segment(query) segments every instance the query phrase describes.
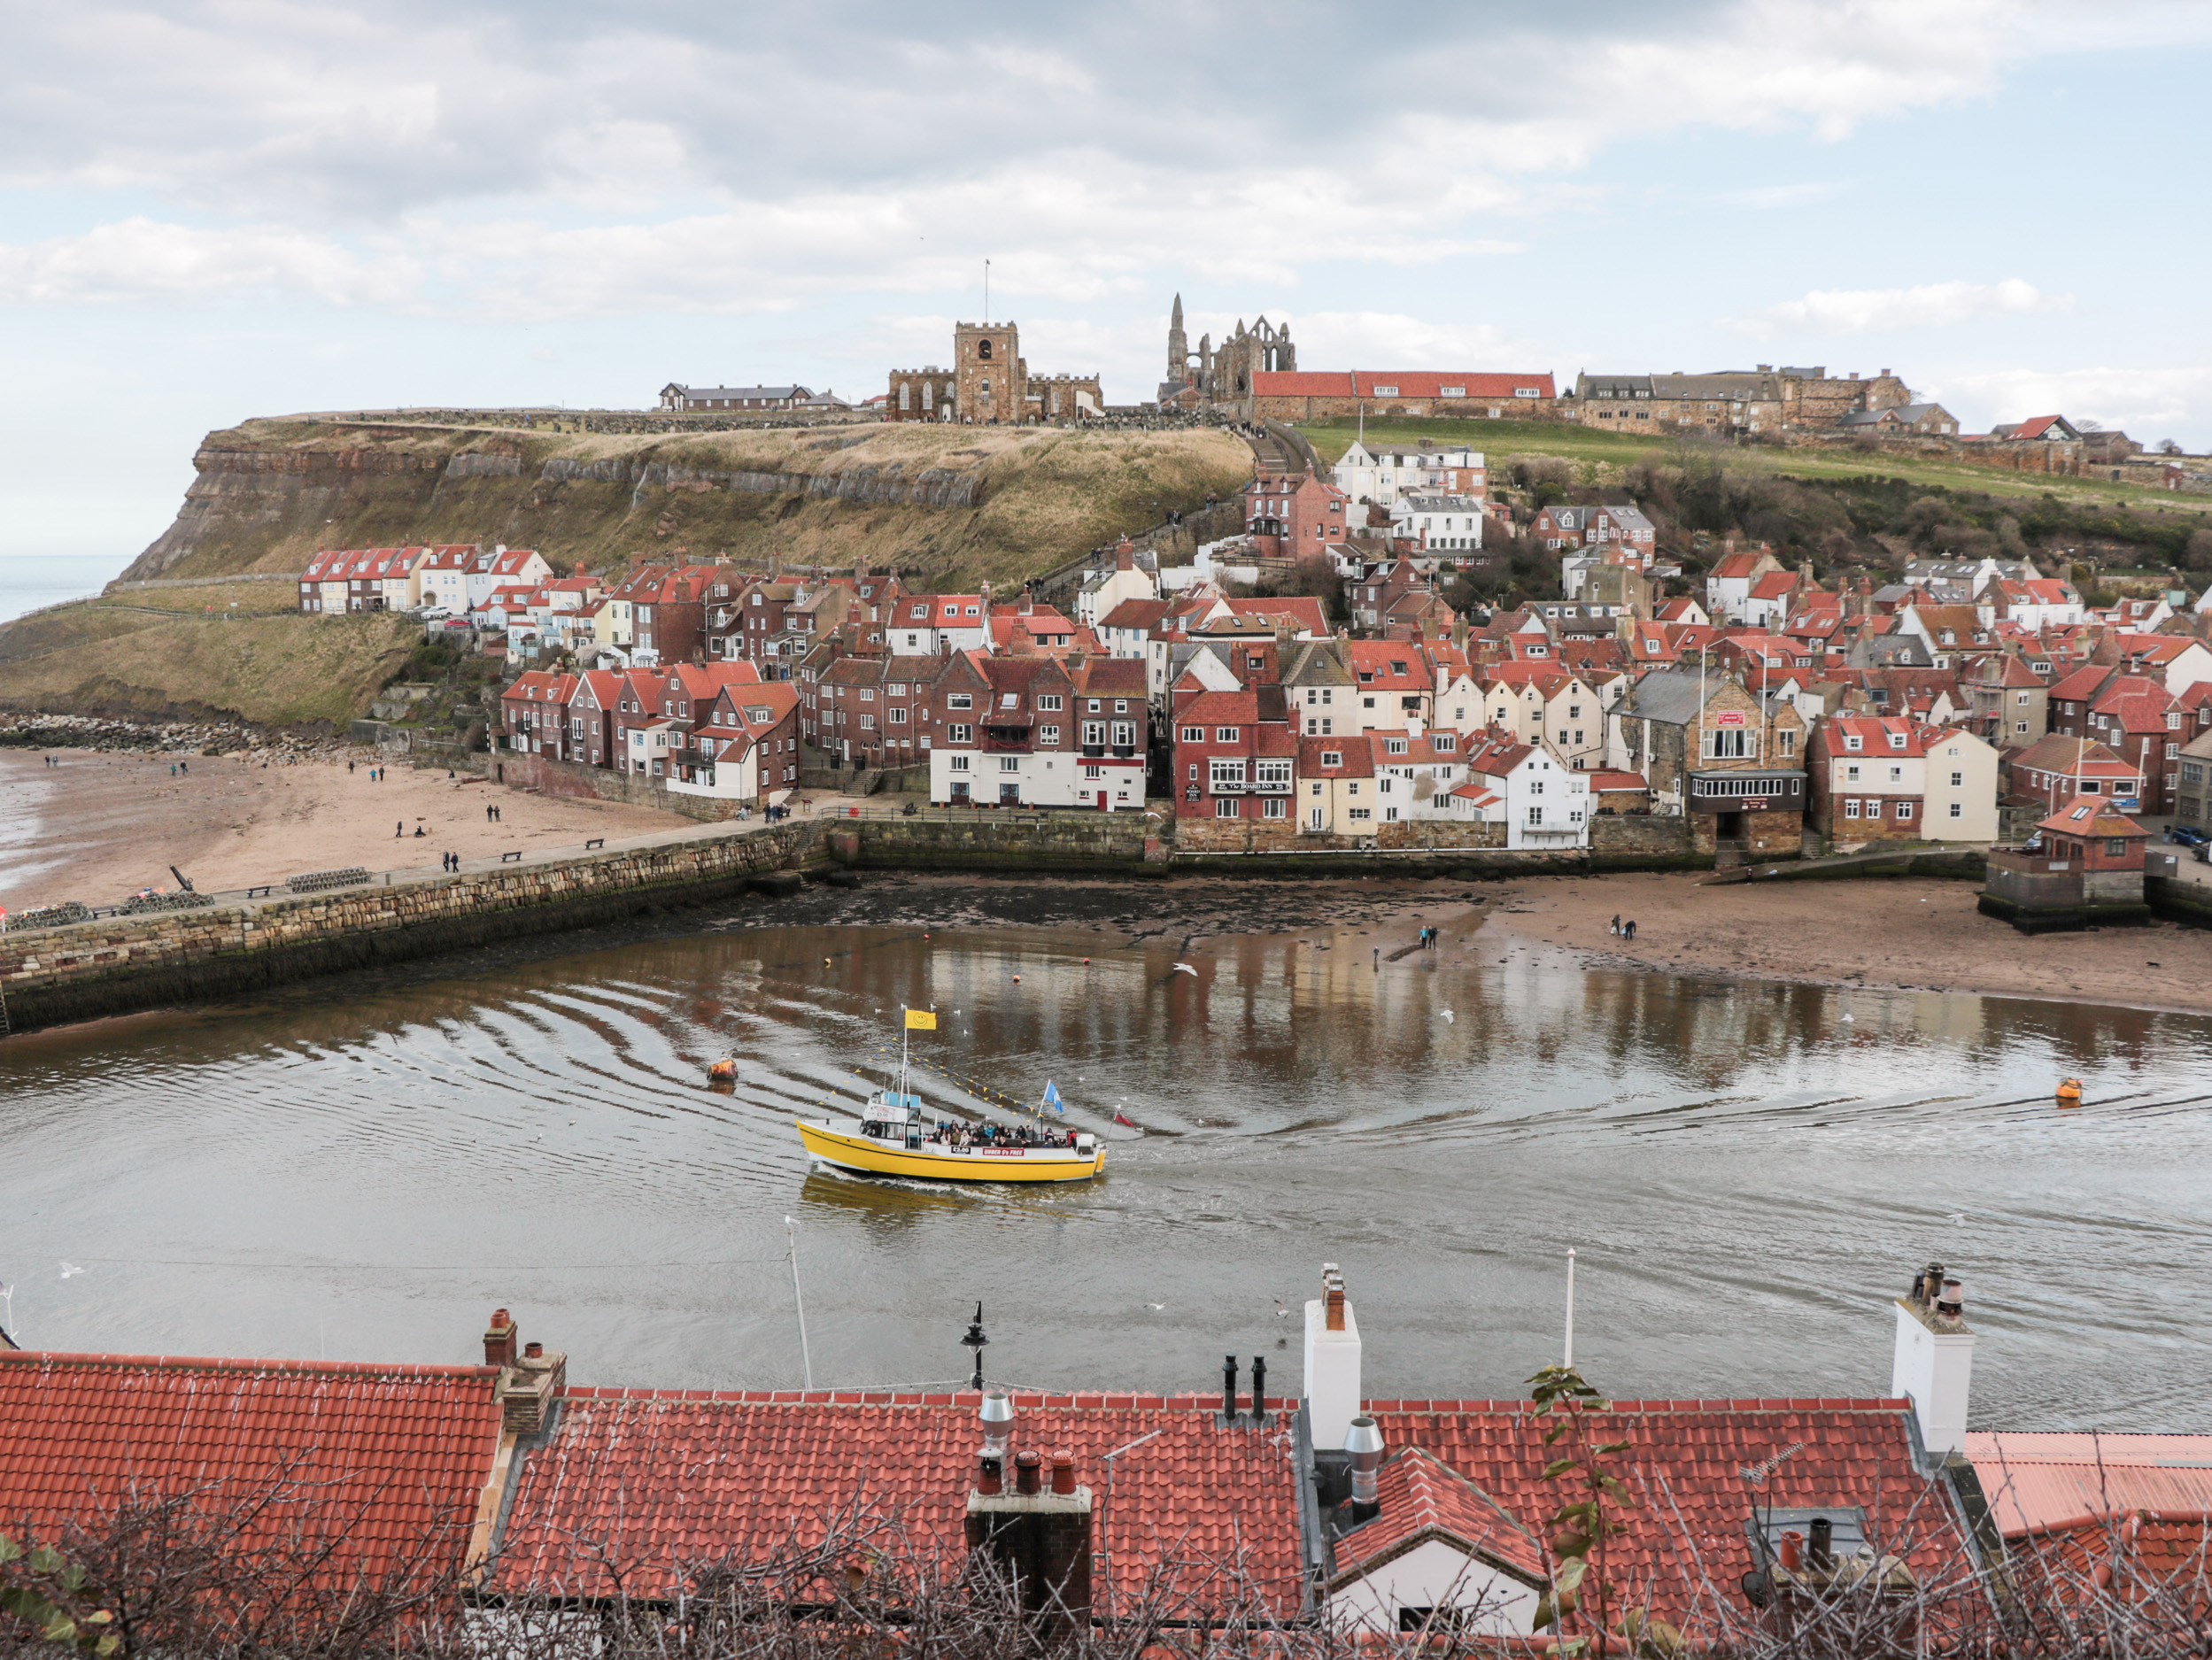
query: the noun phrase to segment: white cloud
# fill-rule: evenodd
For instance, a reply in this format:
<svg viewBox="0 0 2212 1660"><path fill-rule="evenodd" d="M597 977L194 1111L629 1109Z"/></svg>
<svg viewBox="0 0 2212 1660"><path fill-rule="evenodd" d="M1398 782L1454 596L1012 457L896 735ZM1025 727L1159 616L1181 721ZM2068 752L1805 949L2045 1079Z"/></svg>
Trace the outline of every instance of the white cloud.
<svg viewBox="0 0 2212 1660"><path fill-rule="evenodd" d="M262 226L210 230L155 221L141 217L99 227L84 235L0 249L0 304L28 305L233 298L267 292L293 292L330 305L404 305L415 289L421 269L413 257L395 250L366 259L328 236Z"/></svg>
<svg viewBox="0 0 2212 1660"><path fill-rule="evenodd" d="M1815 290L1797 300L1774 305L1734 324L1745 332L1763 336L1788 330L1829 333L1860 333L1910 328L1943 327L1977 318L2072 311L2077 304L2072 295L2048 295L2016 277L1991 285L1953 282L1890 289Z"/></svg>

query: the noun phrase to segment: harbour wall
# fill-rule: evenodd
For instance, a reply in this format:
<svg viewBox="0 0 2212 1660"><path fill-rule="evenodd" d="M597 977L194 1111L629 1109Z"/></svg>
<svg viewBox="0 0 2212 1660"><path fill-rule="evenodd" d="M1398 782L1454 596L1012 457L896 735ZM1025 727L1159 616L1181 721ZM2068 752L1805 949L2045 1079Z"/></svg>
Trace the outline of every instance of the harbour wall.
<svg viewBox="0 0 2212 1660"><path fill-rule="evenodd" d="M1333 875L1449 876L1461 879L1682 867L1694 862L1683 821L1626 818L1595 822L1592 850L1557 853L1516 852L1466 839L1478 826L1431 826L1393 848L1263 846L1243 852L1197 846L1154 814L978 812L819 818L702 828L677 840L561 855L436 876L413 873L302 896L223 895L204 908L102 919L0 935L0 1008L12 1032L278 987L318 976L414 960L522 938L585 928L752 892L795 893L805 872L910 870L1003 874L1118 876L1143 881L1190 874L1304 880Z"/></svg>

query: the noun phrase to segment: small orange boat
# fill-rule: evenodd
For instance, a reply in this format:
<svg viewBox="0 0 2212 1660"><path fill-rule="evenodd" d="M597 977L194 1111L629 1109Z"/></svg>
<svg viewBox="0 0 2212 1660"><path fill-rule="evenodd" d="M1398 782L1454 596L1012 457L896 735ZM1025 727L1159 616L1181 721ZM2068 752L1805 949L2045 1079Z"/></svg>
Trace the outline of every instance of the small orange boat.
<svg viewBox="0 0 2212 1660"><path fill-rule="evenodd" d="M711 1062L708 1068L708 1077L711 1082L734 1082L738 1075L738 1063L733 1054L725 1055Z"/></svg>
<svg viewBox="0 0 2212 1660"><path fill-rule="evenodd" d="M2062 1107L2075 1107L2080 1104L2083 1095L2083 1085L2078 1078L2069 1077L2061 1080L2055 1090L2058 1104Z"/></svg>

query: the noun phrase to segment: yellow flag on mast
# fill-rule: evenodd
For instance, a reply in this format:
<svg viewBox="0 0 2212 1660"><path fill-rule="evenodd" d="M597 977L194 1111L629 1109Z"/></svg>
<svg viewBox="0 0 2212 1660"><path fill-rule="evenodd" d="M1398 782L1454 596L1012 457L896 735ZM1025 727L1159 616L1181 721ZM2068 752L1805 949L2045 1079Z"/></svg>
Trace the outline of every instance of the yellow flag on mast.
<svg viewBox="0 0 2212 1660"><path fill-rule="evenodd" d="M934 1031L937 1026L936 1015L932 1011L908 1008L905 1012L905 1029L909 1030Z"/></svg>

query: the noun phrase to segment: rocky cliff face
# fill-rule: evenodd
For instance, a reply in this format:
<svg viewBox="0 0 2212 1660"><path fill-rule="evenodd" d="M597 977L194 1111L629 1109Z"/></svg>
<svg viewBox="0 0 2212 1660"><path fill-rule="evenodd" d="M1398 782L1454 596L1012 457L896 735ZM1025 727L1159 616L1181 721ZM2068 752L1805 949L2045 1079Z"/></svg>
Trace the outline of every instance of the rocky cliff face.
<svg viewBox="0 0 2212 1660"><path fill-rule="evenodd" d="M298 569L318 548L456 541L536 546L559 563L584 562L599 570L651 555L848 564L856 557L955 578L1011 581L1050 568L1119 535L1240 488L1251 468L1242 443L1213 432L1098 433L877 425L652 436L546 434L467 426L299 420L259 421L208 436L195 459L197 474L175 522L123 573L131 580Z"/></svg>

